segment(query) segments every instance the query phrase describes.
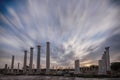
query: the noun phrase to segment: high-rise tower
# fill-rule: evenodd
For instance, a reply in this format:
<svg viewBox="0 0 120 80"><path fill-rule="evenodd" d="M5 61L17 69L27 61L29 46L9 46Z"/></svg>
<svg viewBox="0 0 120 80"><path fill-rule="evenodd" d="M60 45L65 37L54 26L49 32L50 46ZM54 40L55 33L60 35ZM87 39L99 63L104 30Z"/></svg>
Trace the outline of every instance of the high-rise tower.
<svg viewBox="0 0 120 80"><path fill-rule="evenodd" d="M50 69L50 42L45 43L47 44L46 49L46 73L49 73Z"/></svg>

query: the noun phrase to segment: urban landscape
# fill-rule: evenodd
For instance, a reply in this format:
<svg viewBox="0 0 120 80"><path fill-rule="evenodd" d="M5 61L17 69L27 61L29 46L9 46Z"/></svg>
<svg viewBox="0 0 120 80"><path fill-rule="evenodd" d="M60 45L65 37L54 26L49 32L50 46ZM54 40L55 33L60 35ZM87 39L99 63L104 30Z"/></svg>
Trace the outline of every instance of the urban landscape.
<svg viewBox="0 0 120 80"><path fill-rule="evenodd" d="M0 80L120 80L120 0L0 0Z"/></svg>
<svg viewBox="0 0 120 80"><path fill-rule="evenodd" d="M72 77L70 76L75 77L85 77L86 75L90 75L92 78L92 76L95 77L120 77L120 73L117 74L113 73L112 74L110 63L109 48L111 47L105 47L105 50L101 58L101 60L98 60L98 66L92 65L94 66L86 67L80 67L80 60L78 59L77 58L74 62L74 69L59 69L61 68L55 69L50 69L50 42L46 42L46 67L45 69L41 69L40 65L41 65L40 63L41 59L40 61L41 47L43 46L38 45L37 48L37 59L36 63L37 61L36 69L33 69L33 59L34 49L32 46L30 49L30 54L29 65L28 67L27 58L28 52L26 49L24 52L24 59L23 63L18 63L18 64L18 68L16 69L15 70L14 65L17 65L17 64L14 64L15 60L15 56L13 55L12 54L11 66L8 67L6 63L5 65L5 68L1 70L2 73L0 74L9 75L41 75L56 76L63 76ZM23 64L23 68L21 69L19 68L20 64Z"/></svg>

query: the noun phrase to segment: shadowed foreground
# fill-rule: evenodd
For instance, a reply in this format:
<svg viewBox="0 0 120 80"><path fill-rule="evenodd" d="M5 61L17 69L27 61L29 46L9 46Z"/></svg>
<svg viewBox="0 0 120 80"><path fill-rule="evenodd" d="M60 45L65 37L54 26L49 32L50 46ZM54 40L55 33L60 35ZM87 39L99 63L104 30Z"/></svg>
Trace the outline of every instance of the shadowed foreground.
<svg viewBox="0 0 120 80"><path fill-rule="evenodd" d="M65 77L51 76L0 76L0 80L120 80L120 78L79 78L69 77Z"/></svg>

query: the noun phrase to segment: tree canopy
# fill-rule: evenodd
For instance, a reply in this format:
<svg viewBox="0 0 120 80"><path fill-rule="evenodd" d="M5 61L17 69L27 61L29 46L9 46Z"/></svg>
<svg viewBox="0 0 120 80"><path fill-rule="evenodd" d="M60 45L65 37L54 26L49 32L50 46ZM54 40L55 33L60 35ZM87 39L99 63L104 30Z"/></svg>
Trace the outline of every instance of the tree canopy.
<svg viewBox="0 0 120 80"><path fill-rule="evenodd" d="M120 71L120 62L113 62L115 63L111 63L111 70L116 71Z"/></svg>

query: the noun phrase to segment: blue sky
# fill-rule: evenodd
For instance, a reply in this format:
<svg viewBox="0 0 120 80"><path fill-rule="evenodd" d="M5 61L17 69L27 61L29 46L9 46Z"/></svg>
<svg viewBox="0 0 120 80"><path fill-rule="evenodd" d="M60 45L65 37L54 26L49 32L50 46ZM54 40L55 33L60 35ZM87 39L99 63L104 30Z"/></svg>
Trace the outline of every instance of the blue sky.
<svg viewBox="0 0 120 80"><path fill-rule="evenodd" d="M41 66L45 68L46 44L48 40L51 44L51 67L53 66L70 67L74 67L74 60L79 59L80 59L80 65L83 66L87 66L93 64L97 65L97 62L101 57L103 53L106 46L110 46L110 50L111 62L118 61L120 61L120 27L120 9L119 11L120 5L120 1L118 0L1 0L0 3L0 64L1 62L0 67L4 67L5 62L6 63L10 66L11 60L11 56L15 54L15 63L16 65L19 61L21 64L21 68L23 63L24 50L28 50L28 63L26 64L29 64L29 49L30 47L34 47L34 65L36 65L37 49L36 45L41 45Z"/></svg>

